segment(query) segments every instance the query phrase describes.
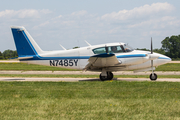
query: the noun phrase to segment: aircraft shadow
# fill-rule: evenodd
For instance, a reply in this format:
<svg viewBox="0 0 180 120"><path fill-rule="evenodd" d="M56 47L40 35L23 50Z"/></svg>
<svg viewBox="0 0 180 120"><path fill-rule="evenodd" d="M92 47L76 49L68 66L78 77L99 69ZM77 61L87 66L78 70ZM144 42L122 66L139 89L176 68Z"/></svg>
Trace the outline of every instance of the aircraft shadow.
<svg viewBox="0 0 180 120"><path fill-rule="evenodd" d="M0 80L1 81L17 81L22 80L22 81L26 79L22 79L18 78L16 79L4 79Z"/></svg>
<svg viewBox="0 0 180 120"><path fill-rule="evenodd" d="M96 81L103 82L105 82L100 80L100 79L94 78L96 79L89 79L79 80L79 82L88 81L93 82L91 81ZM112 80L117 80L117 78L113 78ZM110 80L105 80L108 81Z"/></svg>
<svg viewBox="0 0 180 120"><path fill-rule="evenodd" d="M85 79L83 80L79 80L79 82L88 81L101 81L98 79Z"/></svg>

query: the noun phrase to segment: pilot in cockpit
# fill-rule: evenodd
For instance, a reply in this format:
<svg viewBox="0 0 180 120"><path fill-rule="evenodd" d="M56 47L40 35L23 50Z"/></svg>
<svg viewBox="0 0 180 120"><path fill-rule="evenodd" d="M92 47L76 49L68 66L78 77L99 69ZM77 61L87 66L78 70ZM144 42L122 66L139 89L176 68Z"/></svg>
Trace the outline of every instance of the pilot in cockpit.
<svg viewBox="0 0 180 120"><path fill-rule="evenodd" d="M111 49L111 51L115 53L119 51L117 51L117 46L112 46Z"/></svg>

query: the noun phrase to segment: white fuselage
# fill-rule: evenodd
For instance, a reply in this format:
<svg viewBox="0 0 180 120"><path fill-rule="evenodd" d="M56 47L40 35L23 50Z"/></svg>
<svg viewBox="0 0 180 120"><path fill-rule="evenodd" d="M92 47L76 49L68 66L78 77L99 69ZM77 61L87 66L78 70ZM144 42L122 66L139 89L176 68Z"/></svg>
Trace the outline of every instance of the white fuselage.
<svg viewBox="0 0 180 120"><path fill-rule="evenodd" d="M45 52L36 56L40 59L36 60L21 60L21 62L23 62L31 64L37 64L51 66L59 67L63 67L75 69L84 69L87 64L88 64L88 60L91 56L95 55L92 50L95 48L97 48L103 46L107 46L121 44L123 43L113 43L115 44L110 43L112 44L107 44L92 46L85 47L74 49L67 50L51 51ZM121 64L115 65L106 69L108 71L136 70L141 69L150 68L151 66L151 60L149 60L149 56L146 56L150 54L151 53L147 51L144 51L134 50L130 52L118 53L115 54L118 60L119 60ZM168 57L157 53L153 53L158 56L158 58L153 60L153 65L154 67L157 66L167 63L172 60ZM96 70L94 71L99 71L97 70Z"/></svg>
<svg viewBox="0 0 180 120"><path fill-rule="evenodd" d="M37 44L32 37L28 32L23 26L12 26L11 28L16 47L18 55L18 59L22 62L33 64L48 65L46 66L64 67L74 69L80 69L92 71L97 71L101 72L100 77L101 80L111 80L113 77L113 71L117 71L134 70L135 72L152 70L152 74L150 75L150 79L152 80L156 80L157 76L153 71L157 65L158 66L167 63L172 60L168 57L157 53L153 53L152 48L152 39L151 42L151 52L134 50L128 45L124 43L110 43L91 46L89 43L89 46L80 48L67 50L64 48L62 48L66 50L52 51L43 51Z"/></svg>

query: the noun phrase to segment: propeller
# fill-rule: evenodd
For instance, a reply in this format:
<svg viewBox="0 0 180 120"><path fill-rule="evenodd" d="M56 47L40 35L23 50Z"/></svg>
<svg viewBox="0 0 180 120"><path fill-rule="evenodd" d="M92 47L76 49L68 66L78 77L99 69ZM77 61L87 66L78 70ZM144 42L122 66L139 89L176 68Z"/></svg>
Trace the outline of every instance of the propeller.
<svg viewBox="0 0 180 120"><path fill-rule="evenodd" d="M152 80L156 80L157 79L157 75L154 73L153 66L153 60L158 58L159 56L160 55L153 54L153 49L152 36L151 38L151 52L150 56L151 64L152 74L150 76L151 81Z"/></svg>
<svg viewBox="0 0 180 120"><path fill-rule="evenodd" d="M153 60L151 60L151 63L152 75L154 75L153 64ZM153 49L152 40L152 36L151 38L151 54L153 54Z"/></svg>
<svg viewBox="0 0 180 120"><path fill-rule="evenodd" d="M153 54L153 49L152 40L152 36L151 38L151 54Z"/></svg>

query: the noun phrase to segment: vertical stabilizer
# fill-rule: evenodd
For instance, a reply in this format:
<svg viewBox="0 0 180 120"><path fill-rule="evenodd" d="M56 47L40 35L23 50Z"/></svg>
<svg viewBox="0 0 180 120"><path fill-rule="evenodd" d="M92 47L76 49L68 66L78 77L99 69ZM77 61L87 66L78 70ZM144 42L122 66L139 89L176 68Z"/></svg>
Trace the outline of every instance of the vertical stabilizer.
<svg viewBox="0 0 180 120"><path fill-rule="evenodd" d="M41 49L34 40L24 27L20 26L15 26L11 27L11 28L14 39L18 55L20 57L32 56L37 55L43 53L43 51Z"/></svg>

